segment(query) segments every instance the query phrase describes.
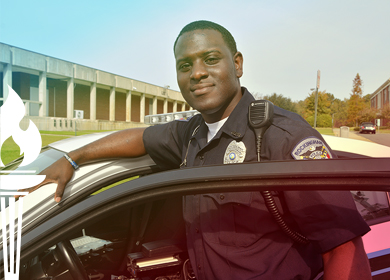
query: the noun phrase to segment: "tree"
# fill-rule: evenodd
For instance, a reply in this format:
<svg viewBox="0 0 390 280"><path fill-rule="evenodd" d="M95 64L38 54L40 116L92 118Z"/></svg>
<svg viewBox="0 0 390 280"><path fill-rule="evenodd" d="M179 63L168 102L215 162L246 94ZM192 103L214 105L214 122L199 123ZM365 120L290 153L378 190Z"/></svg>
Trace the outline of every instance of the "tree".
<svg viewBox="0 0 390 280"><path fill-rule="evenodd" d="M304 100L300 100L300 101L295 102L297 110L297 113L302 117L304 117L305 111L305 102Z"/></svg>
<svg viewBox="0 0 390 280"><path fill-rule="evenodd" d="M332 103L331 107L331 111L333 116L334 121L333 125L334 127L347 126L349 125L348 120L348 101L347 99L341 100L337 98L335 98Z"/></svg>
<svg viewBox="0 0 390 280"><path fill-rule="evenodd" d="M331 106L331 102L334 98L333 94L328 93L325 91L320 91L318 92L317 115L317 122L316 126L321 127L331 127L332 125ZM316 92L314 91L309 94L309 95L304 101L305 106L304 111L304 117L309 124L314 126L315 104L315 96Z"/></svg>
<svg viewBox="0 0 390 280"><path fill-rule="evenodd" d="M374 108L364 108L363 110L358 113L358 116L359 122L373 122L377 115L377 110Z"/></svg>
<svg viewBox="0 0 390 280"><path fill-rule="evenodd" d="M257 100L259 100L263 99L263 94L262 94L258 92L254 92L252 93L253 97Z"/></svg>
<svg viewBox="0 0 390 280"><path fill-rule="evenodd" d="M270 101L275 105L286 110L297 113L297 107L295 103L289 98L285 97L281 94L278 94L274 93L270 96L266 95L262 98Z"/></svg>
<svg viewBox="0 0 390 280"><path fill-rule="evenodd" d="M348 120L352 123L357 127L360 120L359 115L363 110L366 107L365 102L363 96L362 85L363 83L359 74L358 72L357 74L353 81L353 86L349 101L348 102Z"/></svg>
<svg viewBox="0 0 390 280"><path fill-rule="evenodd" d="M326 114L319 114L317 117L317 122L316 127L332 127L332 118L330 115ZM314 126L314 115L310 115L306 120L311 126Z"/></svg>
<svg viewBox="0 0 390 280"><path fill-rule="evenodd" d="M329 94L324 91L319 91L318 93L317 114L318 119L320 115L329 115L331 114L330 105L331 107L331 102L329 99ZM310 117L313 117L313 123L314 125L315 104L315 91L314 91L309 94L309 96L305 99L304 103L305 103L304 117L306 120Z"/></svg>
<svg viewBox="0 0 390 280"><path fill-rule="evenodd" d="M364 101L367 107L371 107L371 94L367 94L363 96Z"/></svg>
<svg viewBox="0 0 390 280"><path fill-rule="evenodd" d="M390 123L390 106L388 102L384 107L381 108L380 113L380 118L384 120L384 125L389 125Z"/></svg>
<svg viewBox="0 0 390 280"><path fill-rule="evenodd" d="M324 114L330 114L331 110L330 111L331 102L329 99L329 94L324 91L319 91L318 94L317 115ZM305 111L308 116L313 115L314 117L315 105L315 91L313 91L305 100Z"/></svg>

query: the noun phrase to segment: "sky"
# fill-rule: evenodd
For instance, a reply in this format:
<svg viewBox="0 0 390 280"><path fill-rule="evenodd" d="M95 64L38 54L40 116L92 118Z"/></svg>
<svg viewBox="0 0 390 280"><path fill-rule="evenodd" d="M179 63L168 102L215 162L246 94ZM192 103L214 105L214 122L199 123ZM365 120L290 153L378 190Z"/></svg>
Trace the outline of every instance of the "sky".
<svg viewBox="0 0 390 280"><path fill-rule="evenodd" d="M175 62L173 51L173 44L180 30L187 24L196 20L209 20L220 24L229 30L236 39L238 50L242 52L244 59L244 73L240 83L251 92L261 96L277 93L296 101L305 99L316 85L317 70L321 71L320 90L328 92L340 99L349 98L354 78L358 72L363 81L363 95L371 94L390 78L390 1L386 0L330 0L326 1L308 0L283 1L251 0L234 1L230 0L167 1L97 0L0 0L0 42L90 67L160 86L169 85L171 89L179 90L176 79Z"/></svg>

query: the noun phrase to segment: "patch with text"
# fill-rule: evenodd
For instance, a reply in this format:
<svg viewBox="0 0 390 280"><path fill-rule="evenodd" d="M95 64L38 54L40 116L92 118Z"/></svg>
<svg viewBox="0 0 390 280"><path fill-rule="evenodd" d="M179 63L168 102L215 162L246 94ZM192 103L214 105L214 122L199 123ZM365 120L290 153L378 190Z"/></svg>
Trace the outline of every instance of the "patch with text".
<svg viewBox="0 0 390 280"><path fill-rule="evenodd" d="M300 141L294 148L291 154L293 158L298 160L321 159L331 159L332 157L328 147L327 147L323 141L315 137L309 137Z"/></svg>

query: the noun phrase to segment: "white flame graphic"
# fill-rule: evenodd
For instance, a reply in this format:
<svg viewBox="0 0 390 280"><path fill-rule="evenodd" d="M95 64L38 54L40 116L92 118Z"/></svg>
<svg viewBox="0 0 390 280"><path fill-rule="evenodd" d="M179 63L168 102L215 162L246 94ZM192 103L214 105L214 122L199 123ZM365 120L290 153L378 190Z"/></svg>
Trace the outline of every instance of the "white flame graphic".
<svg viewBox="0 0 390 280"><path fill-rule="evenodd" d="M27 192L1 192L1 189L12 190L22 189L31 187L43 181L46 175L26 175L4 176L0 176L1 217L3 249L4 275L5 280L19 280L21 240L23 205L23 196L16 202L13 195L27 195ZM25 113L24 103L12 88L8 85L9 93L7 98L0 110L0 148L8 138L12 136L15 143L20 146L21 154L24 153L24 159L20 165L24 166L33 162L39 155L42 143L41 137L39 131L33 122L30 120L27 131L20 129L19 124ZM5 209L5 200L8 196L9 207ZM4 166L0 157L0 167ZM16 245L15 242L15 234L16 236Z"/></svg>
<svg viewBox="0 0 390 280"><path fill-rule="evenodd" d="M25 132L18 126L25 113L25 108L23 102L15 91L8 85L9 91L8 97L3 105L0 109L0 148L11 135L14 141L20 148L20 154L24 153L24 158L20 166L24 166L32 162L36 159L40 152L42 141L39 131L35 125L30 119L28 128ZM0 166L4 166L4 165L0 157Z"/></svg>

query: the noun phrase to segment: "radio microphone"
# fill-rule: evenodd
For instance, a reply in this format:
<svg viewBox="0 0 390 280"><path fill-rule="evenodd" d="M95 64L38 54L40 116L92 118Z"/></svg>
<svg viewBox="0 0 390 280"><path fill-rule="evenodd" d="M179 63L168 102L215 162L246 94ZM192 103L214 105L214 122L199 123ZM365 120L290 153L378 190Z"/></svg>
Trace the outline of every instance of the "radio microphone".
<svg viewBox="0 0 390 280"><path fill-rule="evenodd" d="M274 107L273 103L267 100L257 100L250 103L249 109L248 118L250 126L253 128L256 136L256 144L257 158L259 163L261 160L260 154L261 152L261 146L262 138L267 129L271 126L273 119L274 111ZM298 232L291 229L285 222L278 209L274 199L270 191L261 191L266 206L268 210L274 218L276 222L285 233L293 240L302 244L306 244L310 242L306 237Z"/></svg>

